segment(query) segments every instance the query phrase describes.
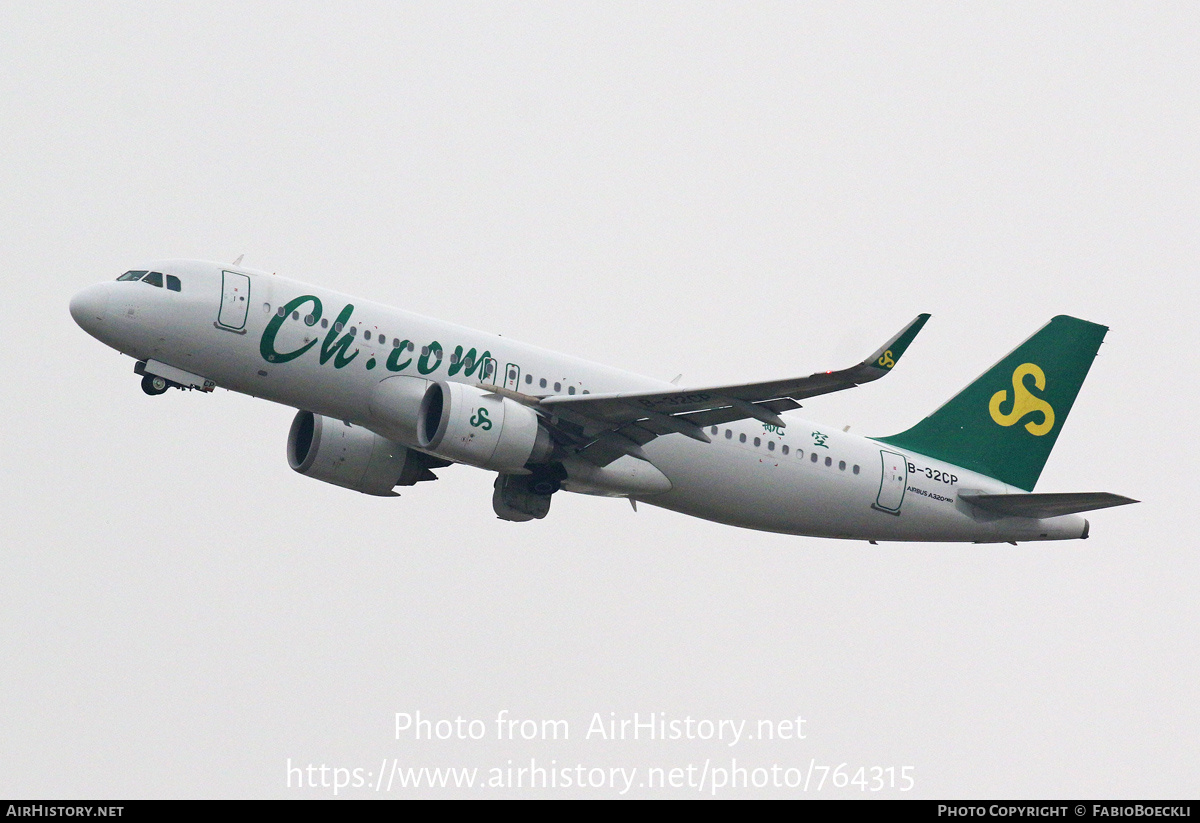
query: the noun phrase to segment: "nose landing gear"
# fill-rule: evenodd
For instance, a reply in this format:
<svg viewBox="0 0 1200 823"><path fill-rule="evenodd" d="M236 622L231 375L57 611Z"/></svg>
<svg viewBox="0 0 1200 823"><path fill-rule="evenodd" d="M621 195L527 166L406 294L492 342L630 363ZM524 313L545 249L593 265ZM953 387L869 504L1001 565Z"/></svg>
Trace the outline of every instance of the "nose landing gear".
<svg viewBox="0 0 1200 823"><path fill-rule="evenodd" d="M141 386L142 390L148 395L155 396L165 393L172 384L164 378L154 375L147 374L142 377Z"/></svg>
<svg viewBox="0 0 1200 823"><path fill-rule="evenodd" d="M199 389L205 392L211 392L215 387L215 382L160 362L152 361L138 361L134 368L135 374L142 376L141 387L146 394L153 396L162 395L168 388L189 389Z"/></svg>

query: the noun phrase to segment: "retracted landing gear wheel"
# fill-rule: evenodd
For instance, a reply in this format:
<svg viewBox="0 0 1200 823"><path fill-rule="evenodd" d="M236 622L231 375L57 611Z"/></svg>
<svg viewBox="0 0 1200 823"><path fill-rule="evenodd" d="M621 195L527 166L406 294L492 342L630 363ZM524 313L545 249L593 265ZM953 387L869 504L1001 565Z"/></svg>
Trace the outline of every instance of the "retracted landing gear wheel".
<svg viewBox="0 0 1200 823"><path fill-rule="evenodd" d="M147 374L143 376L141 383L142 390L147 394L153 396L160 395L166 392L170 384L166 379L159 376Z"/></svg>

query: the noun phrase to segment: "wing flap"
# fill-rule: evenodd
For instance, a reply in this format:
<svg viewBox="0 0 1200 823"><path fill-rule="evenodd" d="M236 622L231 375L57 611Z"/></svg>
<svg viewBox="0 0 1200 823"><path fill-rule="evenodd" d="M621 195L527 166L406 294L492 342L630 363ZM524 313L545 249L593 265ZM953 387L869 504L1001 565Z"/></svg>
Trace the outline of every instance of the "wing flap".
<svg viewBox="0 0 1200 823"><path fill-rule="evenodd" d="M730 406L726 407L686 413L675 416L679 419L683 419L701 427L718 425L746 418L746 414L741 409ZM753 404L761 409L776 413L792 410L800 408L800 404L789 398L765 401Z"/></svg>

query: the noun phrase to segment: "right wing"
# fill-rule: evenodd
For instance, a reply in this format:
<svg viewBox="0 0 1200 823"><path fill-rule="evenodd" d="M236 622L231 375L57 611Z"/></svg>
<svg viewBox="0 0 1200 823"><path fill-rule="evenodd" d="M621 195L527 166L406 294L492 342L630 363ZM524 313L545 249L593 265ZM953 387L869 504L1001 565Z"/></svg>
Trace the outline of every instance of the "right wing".
<svg viewBox="0 0 1200 823"><path fill-rule="evenodd" d="M656 437L676 432L708 443L705 427L751 418L780 427L787 425L778 413L800 407L800 399L852 388L887 375L931 315L920 314L864 361L846 369L781 380L681 390L598 394L533 398L488 384L481 388L526 402L547 413L558 441L574 447L577 454L603 467L624 454L646 459L641 447Z"/></svg>

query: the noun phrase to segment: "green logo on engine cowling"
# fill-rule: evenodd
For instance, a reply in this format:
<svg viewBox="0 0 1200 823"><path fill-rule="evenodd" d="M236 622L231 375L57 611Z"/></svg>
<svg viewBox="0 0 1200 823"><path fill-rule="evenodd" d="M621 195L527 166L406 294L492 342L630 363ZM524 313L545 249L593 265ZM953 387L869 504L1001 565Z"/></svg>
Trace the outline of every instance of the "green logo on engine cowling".
<svg viewBox="0 0 1200 823"><path fill-rule="evenodd" d="M270 318L260 340L260 353L263 359L274 364L286 363L304 355L318 343L316 335L294 349L280 352L277 348L277 338L287 322L300 323L307 327L317 326L323 315L323 303L315 295L302 295L286 303ZM335 369L342 369L356 359L361 350L355 327L349 325L355 308L353 304L347 304L340 311L323 339L319 351L319 364L324 365L331 360ZM481 379L486 378L486 364L492 358L489 349L479 353L473 347L467 350L461 345L455 347L446 373L451 377L460 373L468 377L478 374ZM415 342L404 338L397 346L393 341L385 362L385 368L392 372L403 372L415 363L410 353L415 347ZM422 347L421 353L416 359L416 370L423 375L431 374L442 366L444 349L441 343L435 340ZM367 368L372 368L376 362L374 357L368 359ZM492 426L484 413L485 430ZM381 348L384 337L380 335Z"/></svg>
<svg viewBox="0 0 1200 823"><path fill-rule="evenodd" d="M476 411L478 412L470 418L470 425L474 427L479 428L484 431L489 431L492 427L492 422L489 418L486 408L480 408Z"/></svg>

